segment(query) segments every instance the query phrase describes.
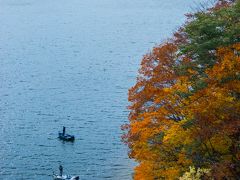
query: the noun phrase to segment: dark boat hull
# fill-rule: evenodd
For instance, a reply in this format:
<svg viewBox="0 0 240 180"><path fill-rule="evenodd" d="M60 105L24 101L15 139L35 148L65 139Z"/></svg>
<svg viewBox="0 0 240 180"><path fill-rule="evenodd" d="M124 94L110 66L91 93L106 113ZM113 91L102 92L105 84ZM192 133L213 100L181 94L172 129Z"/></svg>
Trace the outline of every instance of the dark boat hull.
<svg viewBox="0 0 240 180"><path fill-rule="evenodd" d="M74 141L75 139L76 138L72 135L60 133L59 134L58 138L61 140L66 141Z"/></svg>

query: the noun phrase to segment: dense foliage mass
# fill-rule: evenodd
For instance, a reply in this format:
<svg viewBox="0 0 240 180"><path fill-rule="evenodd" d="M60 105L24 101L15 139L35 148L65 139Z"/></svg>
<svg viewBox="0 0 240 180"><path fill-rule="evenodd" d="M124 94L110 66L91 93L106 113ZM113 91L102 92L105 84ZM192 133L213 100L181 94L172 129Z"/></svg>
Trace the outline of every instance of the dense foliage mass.
<svg viewBox="0 0 240 180"><path fill-rule="evenodd" d="M157 179L186 179L190 176L196 179L204 178L223 179L240 179L240 1L225 1L221 0L213 8L187 15L188 19L187 23L174 34L173 38L155 48L143 57L136 85L129 90L130 112L129 119L130 123L123 126L125 132L123 139L128 145L130 150L129 155L140 163L135 169L134 178L146 180Z"/></svg>

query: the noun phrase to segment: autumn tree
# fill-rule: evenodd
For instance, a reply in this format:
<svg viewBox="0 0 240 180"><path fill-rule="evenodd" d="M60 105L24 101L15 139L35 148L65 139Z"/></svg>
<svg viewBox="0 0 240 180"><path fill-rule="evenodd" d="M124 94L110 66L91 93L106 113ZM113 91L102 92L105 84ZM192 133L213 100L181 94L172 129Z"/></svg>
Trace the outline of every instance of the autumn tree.
<svg viewBox="0 0 240 180"><path fill-rule="evenodd" d="M188 22L176 32L173 38L156 47L149 53L144 56L141 65L136 85L129 90L130 112L129 119L130 123L122 127L127 132L123 135L123 139L130 149L129 156L140 163L135 169L134 179L175 179L181 176L192 167L207 169L210 171L210 176L217 179L226 178L239 178L240 170L240 137L240 126L239 122L240 114L240 56L240 1L219 1L214 7L194 14L188 14Z"/></svg>

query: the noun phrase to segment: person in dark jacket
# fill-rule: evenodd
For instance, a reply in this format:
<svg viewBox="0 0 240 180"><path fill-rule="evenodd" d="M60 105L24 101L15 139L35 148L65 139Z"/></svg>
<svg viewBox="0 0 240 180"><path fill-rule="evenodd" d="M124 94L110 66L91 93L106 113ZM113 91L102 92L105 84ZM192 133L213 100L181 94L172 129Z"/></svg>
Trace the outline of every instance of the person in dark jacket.
<svg viewBox="0 0 240 180"><path fill-rule="evenodd" d="M63 174L63 169L62 165L59 166L60 176L64 175Z"/></svg>

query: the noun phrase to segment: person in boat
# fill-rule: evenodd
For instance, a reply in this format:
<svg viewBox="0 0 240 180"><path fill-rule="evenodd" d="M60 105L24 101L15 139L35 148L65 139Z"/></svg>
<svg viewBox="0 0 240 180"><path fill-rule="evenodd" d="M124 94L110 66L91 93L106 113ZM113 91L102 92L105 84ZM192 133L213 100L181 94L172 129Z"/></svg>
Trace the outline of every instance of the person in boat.
<svg viewBox="0 0 240 180"><path fill-rule="evenodd" d="M62 134L61 132L57 133L59 134L58 138L64 141L74 141L75 139L76 138L72 135L66 134L65 131L66 133L66 128L63 126Z"/></svg>
<svg viewBox="0 0 240 180"><path fill-rule="evenodd" d="M63 174L63 169L62 165L59 166L60 176L64 175Z"/></svg>
<svg viewBox="0 0 240 180"><path fill-rule="evenodd" d="M65 129L66 129L64 125L63 127L63 136L65 136Z"/></svg>
<svg viewBox="0 0 240 180"><path fill-rule="evenodd" d="M61 165L59 165L59 169L60 173L59 175L53 173L53 179L56 180L79 180L79 176L73 176L67 175L63 175L63 166Z"/></svg>

